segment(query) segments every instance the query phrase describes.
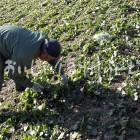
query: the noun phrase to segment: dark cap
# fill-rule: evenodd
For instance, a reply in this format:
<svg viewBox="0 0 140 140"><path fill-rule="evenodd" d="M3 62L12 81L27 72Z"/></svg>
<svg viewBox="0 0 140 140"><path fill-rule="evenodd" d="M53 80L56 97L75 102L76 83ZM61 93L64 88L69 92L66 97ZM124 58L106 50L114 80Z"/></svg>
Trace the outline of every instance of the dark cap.
<svg viewBox="0 0 140 140"><path fill-rule="evenodd" d="M61 52L61 46L59 42L57 41L59 40L53 39L45 39L45 43L43 43L43 50L49 54L50 56L55 57L59 57L59 56Z"/></svg>

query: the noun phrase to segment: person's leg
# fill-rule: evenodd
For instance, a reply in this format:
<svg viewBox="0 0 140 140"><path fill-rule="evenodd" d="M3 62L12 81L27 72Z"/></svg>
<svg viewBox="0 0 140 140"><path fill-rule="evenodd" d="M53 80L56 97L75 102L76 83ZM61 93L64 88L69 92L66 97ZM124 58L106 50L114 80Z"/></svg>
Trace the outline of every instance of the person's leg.
<svg viewBox="0 0 140 140"><path fill-rule="evenodd" d="M22 70L21 73L19 73L17 67L15 67L15 71L13 74L12 71L11 72L10 70L8 75L10 79L14 80L15 84L15 86L16 90L20 92L24 91L27 87L31 88L33 86L33 82L32 84L31 79L26 77L26 72L25 74Z"/></svg>
<svg viewBox="0 0 140 140"><path fill-rule="evenodd" d="M17 80L13 81L15 82L15 85L16 91L22 92L23 91L27 88L23 85Z"/></svg>
<svg viewBox="0 0 140 140"><path fill-rule="evenodd" d="M15 84L15 87L16 91L22 92L23 91L27 88L25 87L27 86L23 85L23 82L22 75L18 74L20 75L16 74L12 74L12 73L10 70L8 75L9 77L9 78L13 80Z"/></svg>
<svg viewBox="0 0 140 140"><path fill-rule="evenodd" d="M2 87L2 86L4 78L4 62L2 56L0 54L0 92Z"/></svg>

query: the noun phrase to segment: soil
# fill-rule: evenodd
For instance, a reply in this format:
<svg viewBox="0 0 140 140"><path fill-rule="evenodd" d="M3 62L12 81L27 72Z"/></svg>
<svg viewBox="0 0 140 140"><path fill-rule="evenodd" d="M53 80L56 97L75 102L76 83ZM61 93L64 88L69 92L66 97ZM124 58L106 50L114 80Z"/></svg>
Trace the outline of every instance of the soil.
<svg viewBox="0 0 140 140"><path fill-rule="evenodd" d="M59 95L59 100L51 99L46 99L49 103L49 108L54 110L59 114L54 118L48 117L49 122L54 122L49 125L57 125L61 126L66 129L65 134L65 139L69 139L70 133L75 132L75 131L79 133L82 140L87 140L85 139L94 140L132 140L140 140L140 101L135 101L130 97L123 97L118 93L115 92L115 90L104 90L103 94L97 95L93 94L87 95L80 90L81 86L76 86L76 88L70 93L66 90L63 95ZM24 115L28 112L16 112L16 105L19 101L20 93L12 94L14 83L11 81L7 81L6 84L1 93L1 102L9 103L11 108L5 109L1 105L0 110L1 114L0 117L2 122L8 117L13 115L15 117L23 113ZM39 119L41 123L45 123L43 117ZM35 121L37 123L36 121L29 118L25 122ZM27 115L31 116L32 114L31 112ZM43 114L47 113L44 110ZM13 85L10 88L9 85Z"/></svg>

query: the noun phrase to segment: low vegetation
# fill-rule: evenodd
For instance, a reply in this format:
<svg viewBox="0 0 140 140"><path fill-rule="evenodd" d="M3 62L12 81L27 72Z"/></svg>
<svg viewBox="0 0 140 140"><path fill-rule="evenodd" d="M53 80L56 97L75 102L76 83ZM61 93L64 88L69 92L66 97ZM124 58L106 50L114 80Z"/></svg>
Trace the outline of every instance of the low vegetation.
<svg viewBox="0 0 140 140"><path fill-rule="evenodd" d="M25 27L35 31L42 31L49 37L59 39L63 47L62 56L62 63L65 71L71 81L68 87L64 86L61 82L61 77L53 72L50 67L46 62L36 62L37 65L33 67L34 74L32 79L47 87L46 93L42 94L35 93L31 89L27 89L22 94L15 91L13 82L5 77L5 85L2 90L0 96L0 139L4 140L9 139L14 140L18 139L25 140L59 140L63 139L78 140L92 139L107 140L136 140L140 139L140 104L139 100L140 86L140 4L139 0L83 0L24 0L4 0L0 2L0 25L7 24L12 24Z"/></svg>

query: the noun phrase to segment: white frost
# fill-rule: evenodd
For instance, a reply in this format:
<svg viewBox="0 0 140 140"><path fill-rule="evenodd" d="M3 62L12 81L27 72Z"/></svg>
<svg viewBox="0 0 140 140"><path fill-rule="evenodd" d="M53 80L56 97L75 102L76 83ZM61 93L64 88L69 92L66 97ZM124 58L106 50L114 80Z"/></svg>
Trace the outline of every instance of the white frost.
<svg viewBox="0 0 140 140"><path fill-rule="evenodd" d="M111 35L109 33L105 32L100 32L102 33L95 34L93 37L93 39L97 41L102 44L105 42L112 40L111 39Z"/></svg>

